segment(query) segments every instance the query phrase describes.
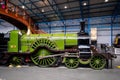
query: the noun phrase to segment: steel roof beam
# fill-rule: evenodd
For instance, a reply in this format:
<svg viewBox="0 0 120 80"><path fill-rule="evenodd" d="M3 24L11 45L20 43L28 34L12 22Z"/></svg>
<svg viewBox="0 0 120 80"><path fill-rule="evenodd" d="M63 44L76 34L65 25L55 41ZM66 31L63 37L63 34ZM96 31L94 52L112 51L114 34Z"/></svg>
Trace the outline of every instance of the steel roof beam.
<svg viewBox="0 0 120 80"><path fill-rule="evenodd" d="M120 10L120 0L117 0L117 4L111 17L111 46L113 43L113 36L114 32L113 34L113 29L114 25L113 25L117 15L118 15L118 11Z"/></svg>
<svg viewBox="0 0 120 80"><path fill-rule="evenodd" d="M110 25L112 23L110 22L108 23L99 23L95 24L95 22L93 25L93 23L89 25L95 26L100 25ZM66 27L78 26L79 28L79 23L78 25L74 25L70 24L72 25L66 25ZM119 24L119 22L115 22L114 24ZM59 25L61 26L56 26L59 27L65 27L63 26ZM41 27L44 28L49 28L47 27ZM85 24L86 26L88 25L86 24ZM115 26L118 27L120 26ZM110 27L111 26L109 26L109 27Z"/></svg>
<svg viewBox="0 0 120 80"><path fill-rule="evenodd" d="M29 7L24 4L25 3L20 0L19 1L19 2L31 11L34 15L39 16L33 12ZM32 6L31 5L31 7L32 7Z"/></svg>
<svg viewBox="0 0 120 80"><path fill-rule="evenodd" d="M56 5L69 4L70 3L80 1L78 0L74 0L72 1L66 2L57 4L57 2L55 5L53 4L54 7ZM39 7L40 8L49 7L51 6L45 5L47 6ZM39 0L37 1L32 1L35 3L43 0ZM26 2L28 3L24 3L27 4L32 4L30 2ZM84 0L82 1L86 1L88 0ZM17 6L21 6L23 5L19 5ZM37 8L34 8L31 10L35 9Z"/></svg>
<svg viewBox="0 0 120 80"><path fill-rule="evenodd" d="M21 4L22 4L27 8L29 9L29 7L24 4L24 2L23 2L20 0L19 0ZM35 13L30 9L30 10L34 15L39 16ZM44 20L43 18L42 20L45 24L49 26ZM31 6L32 8L32 5Z"/></svg>
<svg viewBox="0 0 120 80"><path fill-rule="evenodd" d="M58 3L54 4L53 5L53 6L58 5L69 3L75 2L79 0L73 0L75 1L71 1L62 3L56 4ZM37 1L32 1L35 3L43 0L39 0ZM24 3L27 4L32 4L30 2L26 2L28 3ZM46 7L50 7L51 6L46 5ZM17 6L21 6L23 5L19 5ZM42 8L44 7L39 7ZM33 9L34 9L34 8L33 7Z"/></svg>
<svg viewBox="0 0 120 80"><path fill-rule="evenodd" d="M84 0L79 0L80 10L81 19L84 20L83 10L82 1Z"/></svg>
<svg viewBox="0 0 120 80"><path fill-rule="evenodd" d="M86 7L90 6L90 9L97 9L98 8L110 7L113 6L117 4L117 2L113 1L112 2L109 2L106 4L106 3L97 3L97 4L87 5L83 7L86 8ZM76 7L72 7L74 9L75 8L75 10L81 10L79 9L79 6L76 6ZM65 11L62 11L62 13L70 10L70 9L66 9L66 10L62 9L60 9ZM101 5L99 7L96 7L96 5ZM48 11L43 13L47 13L52 11ZM35 10L36 8L32 8L32 10ZM105 4L103 7L103 4ZM38 7L38 8L41 8L41 7ZM45 8L45 7L42 7L42 8ZM86 10L88 10L86 9ZM54 5L53 5L54 6ZM50 6L49 6L50 7ZM85 9L84 9L85 10Z"/></svg>
<svg viewBox="0 0 120 80"><path fill-rule="evenodd" d="M112 12L114 10L106 10L108 11L103 11L93 12L90 14L101 14L105 12ZM85 15L89 14L89 12L85 12L84 15L87 16ZM65 15L66 17L69 16L73 16L73 14L72 14L70 15ZM108 15L108 14L102 16L111 16L111 14ZM74 14L75 15L81 15L79 14ZM53 17L48 17L51 18L55 18ZM97 16L93 16L93 17L95 17ZM88 16L91 17L92 17L92 16ZM85 18L86 18L86 17L85 16ZM65 18L65 20L66 20L66 19Z"/></svg>
<svg viewBox="0 0 120 80"><path fill-rule="evenodd" d="M116 16L120 14L120 0L117 0L117 3L114 9L114 11L111 18L112 22L113 24L116 18Z"/></svg>
<svg viewBox="0 0 120 80"><path fill-rule="evenodd" d="M79 11L81 9L78 7L73 8L64 10L62 9L61 11L62 13L71 12L71 10L74 11ZM99 8L110 7L115 6L115 4L112 4L108 6L103 6L90 8L89 9L95 9ZM48 15L54 14L55 13L51 11L53 10L49 11L48 11L43 14ZM85 10L83 11L88 10L88 8L82 10ZM38 12L38 14L39 14L39 13Z"/></svg>
<svg viewBox="0 0 120 80"><path fill-rule="evenodd" d="M57 5L56 4L55 0L50 0L53 2L51 3L49 0L47 0L49 4L58 16L62 22L64 26L65 30L65 34L66 32L66 26L64 22L64 19L61 12L60 11ZM54 6L50 5L53 3L54 4L56 5Z"/></svg>
<svg viewBox="0 0 120 80"><path fill-rule="evenodd" d="M39 10L40 14L41 18L42 17L45 22L47 22L45 21L49 19L43 14L40 13L43 13ZM32 0L29 0L33 6L37 8L38 11L39 8L34 4Z"/></svg>
<svg viewBox="0 0 120 80"><path fill-rule="evenodd" d="M52 3L48 0L47 0L49 4L58 16L61 16L59 18L61 19L59 20L64 20L64 18L63 18L61 13L58 8L57 5L53 6L52 5L52 4L56 4L57 3L53 0L51 0L52 2Z"/></svg>

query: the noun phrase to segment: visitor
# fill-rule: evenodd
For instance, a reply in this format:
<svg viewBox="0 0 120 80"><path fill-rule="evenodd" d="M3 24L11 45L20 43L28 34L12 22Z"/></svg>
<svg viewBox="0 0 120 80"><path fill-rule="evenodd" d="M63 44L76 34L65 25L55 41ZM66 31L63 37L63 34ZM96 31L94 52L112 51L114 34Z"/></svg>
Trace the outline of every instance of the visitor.
<svg viewBox="0 0 120 80"><path fill-rule="evenodd" d="M6 0L0 0L0 5L2 9L5 9L6 7Z"/></svg>

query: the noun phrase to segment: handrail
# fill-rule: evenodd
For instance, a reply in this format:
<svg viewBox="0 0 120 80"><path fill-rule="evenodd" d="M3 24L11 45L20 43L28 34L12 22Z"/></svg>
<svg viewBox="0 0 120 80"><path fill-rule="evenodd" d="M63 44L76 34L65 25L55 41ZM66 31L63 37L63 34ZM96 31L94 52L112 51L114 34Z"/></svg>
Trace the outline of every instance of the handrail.
<svg viewBox="0 0 120 80"><path fill-rule="evenodd" d="M29 15L26 11L26 10L12 3L7 0L5 0L7 1L3 3L5 4L1 3L0 5L0 9L1 9L5 11L5 13L11 14L18 18L20 18L20 21L26 25L28 29L29 28L30 29L32 33L39 33L35 31L38 31L36 30L36 26L35 26L33 21ZM39 29L40 34L41 33L46 33L45 32L41 30L41 32L40 31ZM22 20L21 21L21 19L22 19Z"/></svg>

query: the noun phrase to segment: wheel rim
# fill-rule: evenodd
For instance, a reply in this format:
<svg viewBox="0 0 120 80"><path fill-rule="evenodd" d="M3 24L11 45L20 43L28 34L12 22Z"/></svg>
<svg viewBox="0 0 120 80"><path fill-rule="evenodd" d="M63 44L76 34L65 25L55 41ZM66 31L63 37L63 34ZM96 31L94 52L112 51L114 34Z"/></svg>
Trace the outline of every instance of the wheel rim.
<svg viewBox="0 0 120 80"><path fill-rule="evenodd" d="M98 56L93 56L91 59L90 64L91 68L98 70L103 69L105 67L106 63L106 61L104 57L100 55L96 55Z"/></svg>
<svg viewBox="0 0 120 80"><path fill-rule="evenodd" d="M52 53L48 50L43 48L41 49L37 52L37 53L32 55L31 58L33 62L37 65L42 67L46 67L54 65L57 59L55 57L43 58L41 58L49 55L50 55L54 54ZM32 47L34 49L40 46L45 46L51 49L56 49L57 46L55 45L56 44L51 41L47 39L41 39L36 41L35 42Z"/></svg>
<svg viewBox="0 0 120 80"><path fill-rule="evenodd" d="M65 66L68 68L74 69L72 68L77 68L79 64L78 58L67 57L69 58L65 58Z"/></svg>

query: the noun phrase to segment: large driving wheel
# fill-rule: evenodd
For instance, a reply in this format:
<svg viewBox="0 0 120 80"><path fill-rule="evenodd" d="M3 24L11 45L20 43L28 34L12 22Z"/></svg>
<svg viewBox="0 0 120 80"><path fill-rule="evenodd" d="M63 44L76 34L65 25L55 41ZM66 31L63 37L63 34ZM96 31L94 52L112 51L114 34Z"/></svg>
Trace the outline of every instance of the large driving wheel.
<svg viewBox="0 0 120 80"><path fill-rule="evenodd" d="M69 68L73 69L78 67L79 63L79 62L78 58L72 57L66 57L65 59L65 63L64 61L66 67Z"/></svg>
<svg viewBox="0 0 120 80"><path fill-rule="evenodd" d="M98 70L99 70L104 68L106 64L106 58L105 60L104 56L100 55L94 55L91 59L90 64L91 68Z"/></svg>
<svg viewBox="0 0 120 80"><path fill-rule="evenodd" d="M53 57L43 58L43 59L41 58L49 55L52 54L51 52L45 49L40 49L36 54L31 57L32 61L37 65L39 66L46 67L54 65L55 61L56 63L56 59L57 58Z"/></svg>
<svg viewBox="0 0 120 80"><path fill-rule="evenodd" d="M38 53L33 54L31 57L32 61L37 65L42 67L46 67L54 65L57 60L56 57L49 57L43 58L46 56L52 55L54 53L52 53L47 49L43 47L44 48L40 48L37 52ZM44 46L50 49L56 49L57 45L56 47L55 43L47 39L39 39L41 40L37 40L33 45L32 48L34 48L34 49L40 46Z"/></svg>

